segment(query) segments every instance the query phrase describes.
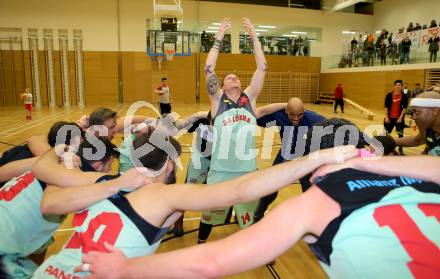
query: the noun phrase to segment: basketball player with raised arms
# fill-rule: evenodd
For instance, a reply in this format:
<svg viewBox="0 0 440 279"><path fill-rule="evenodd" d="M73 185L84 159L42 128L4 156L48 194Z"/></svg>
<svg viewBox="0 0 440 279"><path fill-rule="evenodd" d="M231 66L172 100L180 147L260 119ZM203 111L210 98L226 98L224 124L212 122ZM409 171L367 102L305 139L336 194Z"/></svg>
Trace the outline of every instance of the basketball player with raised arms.
<svg viewBox="0 0 440 279"><path fill-rule="evenodd" d="M257 169L255 144L256 124L256 101L262 89L267 69L267 65L262 48L254 29L252 22L247 18L243 18L242 22L253 43L256 64L256 68L249 85L242 91L240 79L233 73L227 74L219 86L219 79L215 71L218 56L225 33L231 28L231 22L229 18L225 18L221 24L214 43L207 57L205 71L207 90L210 101L213 130L213 148L210 167L207 179L208 185L228 180L256 170ZM229 208L220 208L204 212L201 219L198 238L198 243L205 243L214 225L224 223L228 212ZM246 204L237 204L233 206L241 229L250 225L254 222L254 213L259 201L251 201Z"/></svg>

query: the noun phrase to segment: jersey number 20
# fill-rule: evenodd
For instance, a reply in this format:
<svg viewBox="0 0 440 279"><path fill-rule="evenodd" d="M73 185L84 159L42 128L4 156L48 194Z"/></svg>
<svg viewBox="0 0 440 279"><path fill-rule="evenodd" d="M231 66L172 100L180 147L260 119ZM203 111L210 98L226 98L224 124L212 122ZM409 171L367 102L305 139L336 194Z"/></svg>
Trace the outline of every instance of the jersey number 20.
<svg viewBox="0 0 440 279"><path fill-rule="evenodd" d="M114 245L122 229L123 225L121 218L118 213L106 212L102 212L91 220L90 221L87 230L84 232L76 232L69 241L65 248L74 249L82 248L82 253L87 253L90 251L97 251L106 252L104 246L104 242ZM88 209L82 212L75 214L73 221L73 225L77 227L82 225L87 217L88 213ZM97 242L93 240L97 231L101 226L105 226Z"/></svg>

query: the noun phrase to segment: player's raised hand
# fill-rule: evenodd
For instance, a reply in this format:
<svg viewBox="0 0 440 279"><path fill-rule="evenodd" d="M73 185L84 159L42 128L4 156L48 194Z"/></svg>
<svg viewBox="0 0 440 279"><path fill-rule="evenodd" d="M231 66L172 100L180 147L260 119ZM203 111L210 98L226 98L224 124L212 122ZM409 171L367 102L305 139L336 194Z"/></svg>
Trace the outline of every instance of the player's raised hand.
<svg viewBox="0 0 440 279"><path fill-rule="evenodd" d="M224 18L221 24L218 32L216 36L216 39L221 40L223 40L225 34L229 29L230 31L231 26L231 22L230 18Z"/></svg>
<svg viewBox="0 0 440 279"><path fill-rule="evenodd" d="M253 25L249 18L245 17L247 18L242 18L242 22L246 31L249 35L252 40L257 39L257 36Z"/></svg>

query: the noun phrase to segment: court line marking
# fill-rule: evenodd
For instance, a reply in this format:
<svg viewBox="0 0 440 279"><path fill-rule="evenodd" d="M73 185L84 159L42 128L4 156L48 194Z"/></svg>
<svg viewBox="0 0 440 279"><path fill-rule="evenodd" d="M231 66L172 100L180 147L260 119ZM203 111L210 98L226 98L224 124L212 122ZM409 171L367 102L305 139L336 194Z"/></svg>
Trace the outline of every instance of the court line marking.
<svg viewBox="0 0 440 279"><path fill-rule="evenodd" d="M51 118L46 118L44 122L34 124L30 126L25 128L25 129L20 130L13 133L11 133L3 137L4 138L8 138L16 134L33 128L44 124L48 121L54 120L62 116L64 116L64 117L72 113L77 111L79 109L75 109L67 112L63 112L63 114L55 116L49 117Z"/></svg>
<svg viewBox="0 0 440 279"><path fill-rule="evenodd" d="M28 125L31 124L31 125L37 123L46 121L47 118L52 117L56 115L61 115L66 112L63 110L64 111L56 112L56 113L45 116L30 123L28 122L24 122L24 124L19 126L16 126L7 130L3 131L0 131L0 134L6 134L11 131L15 130Z"/></svg>

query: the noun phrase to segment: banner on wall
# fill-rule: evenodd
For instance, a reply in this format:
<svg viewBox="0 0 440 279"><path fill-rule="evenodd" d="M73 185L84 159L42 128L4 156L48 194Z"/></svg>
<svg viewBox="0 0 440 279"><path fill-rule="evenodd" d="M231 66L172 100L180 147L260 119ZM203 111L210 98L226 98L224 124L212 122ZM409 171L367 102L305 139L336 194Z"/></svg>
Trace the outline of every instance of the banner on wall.
<svg viewBox="0 0 440 279"><path fill-rule="evenodd" d="M436 28L432 28L426 29L421 31L420 38L420 46L419 44L420 51L428 51L429 47L429 43L428 42L429 38L434 37L439 34L440 36L440 27L434 27Z"/></svg>
<svg viewBox="0 0 440 279"><path fill-rule="evenodd" d="M414 47L420 46L419 45L421 31L410 31L412 32L399 33L395 34L394 40L396 43L400 43L406 36L408 36L411 42L411 46Z"/></svg>

